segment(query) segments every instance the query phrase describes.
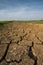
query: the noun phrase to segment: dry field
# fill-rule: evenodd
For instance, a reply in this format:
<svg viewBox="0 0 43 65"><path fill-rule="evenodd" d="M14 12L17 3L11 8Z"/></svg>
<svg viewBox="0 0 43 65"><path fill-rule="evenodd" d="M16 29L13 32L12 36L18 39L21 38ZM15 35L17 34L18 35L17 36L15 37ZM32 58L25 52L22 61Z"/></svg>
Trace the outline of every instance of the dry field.
<svg viewBox="0 0 43 65"><path fill-rule="evenodd" d="M8 23L3 25L5 26L0 26L0 65L43 65L43 24L34 24L30 23L26 22L28 23L22 22L12 22Z"/></svg>

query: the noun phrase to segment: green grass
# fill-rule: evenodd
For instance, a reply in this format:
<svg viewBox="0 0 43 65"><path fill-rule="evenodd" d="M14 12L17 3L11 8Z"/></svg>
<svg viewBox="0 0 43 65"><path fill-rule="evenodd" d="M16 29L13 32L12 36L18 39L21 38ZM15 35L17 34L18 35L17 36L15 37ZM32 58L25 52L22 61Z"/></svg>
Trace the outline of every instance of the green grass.
<svg viewBox="0 0 43 65"><path fill-rule="evenodd" d="M5 26L6 24L9 25L7 24L14 21L0 21L0 27Z"/></svg>
<svg viewBox="0 0 43 65"><path fill-rule="evenodd" d="M24 20L23 22L23 20L21 21L17 20L19 21L15 21L13 22L18 22L22 23L20 22L30 23L41 24L43 24L43 20L32 20L28 21Z"/></svg>
<svg viewBox="0 0 43 65"><path fill-rule="evenodd" d="M23 22L28 23L39 24L43 24L43 20L37 20L25 21L21 21L17 20L19 21L0 21L0 27L2 27L6 24L10 23L11 22L19 22L19 23Z"/></svg>
<svg viewBox="0 0 43 65"><path fill-rule="evenodd" d="M38 24L43 24L43 20L34 20L30 22Z"/></svg>

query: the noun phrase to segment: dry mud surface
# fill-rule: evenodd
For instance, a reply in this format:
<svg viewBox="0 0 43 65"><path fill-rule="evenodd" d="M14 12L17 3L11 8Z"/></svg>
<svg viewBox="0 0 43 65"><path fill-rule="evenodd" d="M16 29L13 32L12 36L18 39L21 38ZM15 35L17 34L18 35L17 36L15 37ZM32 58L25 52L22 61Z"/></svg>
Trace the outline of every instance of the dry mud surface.
<svg viewBox="0 0 43 65"><path fill-rule="evenodd" d="M26 23L20 22L22 23L18 22L13 22L5 24L5 26L4 27L0 27L0 65L43 65L43 24L38 24Z"/></svg>

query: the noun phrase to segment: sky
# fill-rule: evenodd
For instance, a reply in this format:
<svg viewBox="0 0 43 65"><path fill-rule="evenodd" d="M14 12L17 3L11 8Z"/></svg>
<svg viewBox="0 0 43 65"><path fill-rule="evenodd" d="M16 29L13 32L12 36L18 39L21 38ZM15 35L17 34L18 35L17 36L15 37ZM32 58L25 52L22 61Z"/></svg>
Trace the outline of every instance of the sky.
<svg viewBox="0 0 43 65"><path fill-rule="evenodd" d="M0 20L42 20L43 18L43 0L0 0Z"/></svg>

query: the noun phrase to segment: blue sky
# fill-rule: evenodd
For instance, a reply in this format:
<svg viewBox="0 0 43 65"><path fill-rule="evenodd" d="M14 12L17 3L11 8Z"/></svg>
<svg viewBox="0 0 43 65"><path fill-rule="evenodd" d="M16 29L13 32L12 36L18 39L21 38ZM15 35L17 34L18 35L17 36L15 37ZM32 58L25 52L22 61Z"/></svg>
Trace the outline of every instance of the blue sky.
<svg viewBox="0 0 43 65"><path fill-rule="evenodd" d="M38 20L43 19L43 0L0 0L0 20Z"/></svg>

